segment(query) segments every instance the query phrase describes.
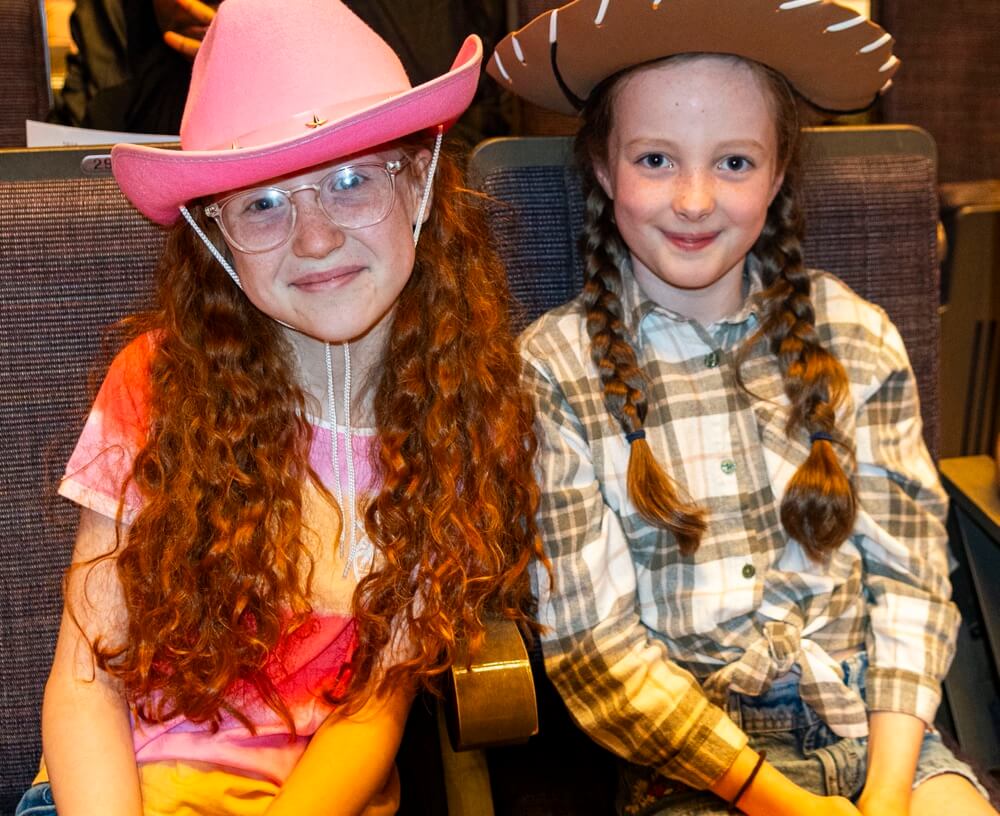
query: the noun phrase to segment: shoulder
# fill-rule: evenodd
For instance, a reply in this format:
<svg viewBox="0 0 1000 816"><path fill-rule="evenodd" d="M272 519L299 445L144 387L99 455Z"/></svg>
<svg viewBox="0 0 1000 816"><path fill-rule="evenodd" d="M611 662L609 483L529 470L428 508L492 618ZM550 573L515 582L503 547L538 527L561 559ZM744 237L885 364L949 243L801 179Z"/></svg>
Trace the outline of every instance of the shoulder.
<svg viewBox="0 0 1000 816"><path fill-rule="evenodd" d="M847 359L869 359L875 356L884 355L905 359L906 354L899 332L883 308L861 297L839 278L827 272L816 270L809 270L812 283L812 296L816 317L816 327L825 341L832 344L842 359L845 352Z"/></svg>
<svg viewBox="0 0 1000 816"><path fill-rule="evenodd" d="M95 402L95 408L104 414L124 417L129 416L133 417L145 415L149 401L150 381L150 369L157 343L154 333L146 333L134 339L120 351L111 363Z"/></svg>
<svg viewBox="0 0 1000 816"><path fill-rule="evenodd" d="M148 380L151 364L157 348L158 342L154 332L145 332L132 340L116 355L109 368L107 379L113 379L121 381L139 381Z"/></svg>
<svg viewBox="0 0 1000 816"><path fill-rule="evenodd" d="M813 281L813 300L816 316L816 329L824 346L831 351L844 368L850 382L856 405L863 405L889 382L913 382L913 376L909 357L900 333L887 314L881 307L862 298L836 276L824 272L810 271Z"/></svg>
<svg viewBox="0 0 1000 816"><path fill-rule="evenodd" d="M812 297L816 311L817 324L827 324L839 331L863 332L876 336L882 336L892 325L885 311L879 306L864 299L850 288L844 281L832 274L821 270L808 270L812 283Z"/></svg>
<svg viewBox="0 0 1000 816"><path fill-rule="evenodd" d="M547 369L558 376L557 371L571 371L577 376L588 367L590 340L586 327L586 316L582 302L582 295L577 297L541 316L524 331L518 340L522 358L539 370Z"/></svg>
<svg viewBox="0 0 1000 816"><path fill-rule="evenodd" d="M76 446L69 460L59 492L64 496L108 518L116 518L123 485L128 484L123 512L126 521L131 521L141 502L133 482L127 481L137 453L145 443L148 434L149 416L149 367L156 348L156 337L147 334L134 339L113 360L88 416Z"/></svg>

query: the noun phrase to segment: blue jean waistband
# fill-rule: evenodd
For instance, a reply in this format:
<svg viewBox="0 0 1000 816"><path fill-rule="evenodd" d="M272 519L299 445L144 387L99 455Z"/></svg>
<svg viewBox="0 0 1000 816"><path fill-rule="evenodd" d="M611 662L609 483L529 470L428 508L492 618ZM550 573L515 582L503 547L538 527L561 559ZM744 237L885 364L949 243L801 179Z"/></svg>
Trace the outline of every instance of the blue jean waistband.
<svg viewBox="0 0 1000 816"><path fill-rule="evenodd" d="M814 710L802 701L799 689L799 672L794 670L776 678L769 689L759 696L751 696L735 693L730 695L726 705L728 715L747 733L763 733L775 731L791 731L814 726L822 722ZM840 665L845 685L853 689L864 699L865 695L865 676L868 664L867 653L862 651L842 661Z"/></svg>

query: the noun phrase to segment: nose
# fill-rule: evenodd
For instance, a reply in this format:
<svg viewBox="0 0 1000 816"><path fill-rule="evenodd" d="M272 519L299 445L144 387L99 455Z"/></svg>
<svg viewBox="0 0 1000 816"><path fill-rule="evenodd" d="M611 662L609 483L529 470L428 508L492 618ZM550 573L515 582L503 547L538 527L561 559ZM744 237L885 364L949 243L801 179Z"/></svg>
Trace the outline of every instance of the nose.
<svg viewBox="0 0 1000 816"><path fill-rule="evenodd" d="M345 243L345 231L330 220L320 206L317 194L310 190L301 190L293 195L296 209L295 225L292 240L293 251L300 257L324 258Z"/></svg>
<svg viewBox="0 0 1000 816"><path fill-rule="evenodd" d="M692 170L679 175L674 192L673 209L681 218L690 221L700 221L707 217L714 209L715 204L713 182L709 174L696 170Z"/></svg>

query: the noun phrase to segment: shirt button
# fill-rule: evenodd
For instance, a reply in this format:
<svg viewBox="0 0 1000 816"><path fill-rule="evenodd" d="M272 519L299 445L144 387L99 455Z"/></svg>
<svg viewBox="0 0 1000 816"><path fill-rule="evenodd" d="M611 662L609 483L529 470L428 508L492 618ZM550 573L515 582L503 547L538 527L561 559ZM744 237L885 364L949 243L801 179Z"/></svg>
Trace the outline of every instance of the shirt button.
<svg viewBox="0 0 1000 816"><path fill-rule="evenodd" d="M753 578L756 572L755 568L752 564L748 563L743 566L742 571L742 575L745 579L749 579Z"/></svg>
<svg viewBox="0 0 1000 816"><path fill-rule="evenodd" d="M714 368L718 366L720 361L720 356L718 351L713 351L704 357L704 365L708 368Z"/></svg>
<svg viewBox="0 0 1000 816"><path fill-rule="evenodd" d="M735 472L736 468L736 463L730 459L725 459L721 464L721 469L723 473L727 475L731 475Z"/></svg>

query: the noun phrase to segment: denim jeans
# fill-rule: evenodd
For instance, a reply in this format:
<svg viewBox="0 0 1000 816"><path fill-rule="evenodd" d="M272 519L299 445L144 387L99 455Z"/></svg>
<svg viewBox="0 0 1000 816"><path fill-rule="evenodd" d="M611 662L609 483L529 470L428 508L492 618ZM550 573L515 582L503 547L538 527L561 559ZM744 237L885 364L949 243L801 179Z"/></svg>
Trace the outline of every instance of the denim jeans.
<svg viewBox="0 0 1000 816"><path fill-rule="evenodd" d="M26 791L14 812L14 816L56 816L56 810L49 783L44 782L33 786Z"/></svg>
<svg viewBox="0 0 1000 816"><path fill-rule="evenodd" d="M766 750L768 762L797 784L817 794L843 796L853 800L859 796L865 783L867 764L867 739L842 738L835 734L800 697L796 678L789 674L758 698L732 694L727 705L729 716L749 735L751 747L757 751ZM693 790L679 783L667 780L651 769L623 763L620 775L618 812L624 816L705 816L728 813L727 805L711 793ZM969 766L957 759L943 743L938 732L928 731L923 739L913 787L940 773L956 773L966 778L987 798L987 794ZM842 662L845 683L864 697L867 655L862 652Z"/></svg>

